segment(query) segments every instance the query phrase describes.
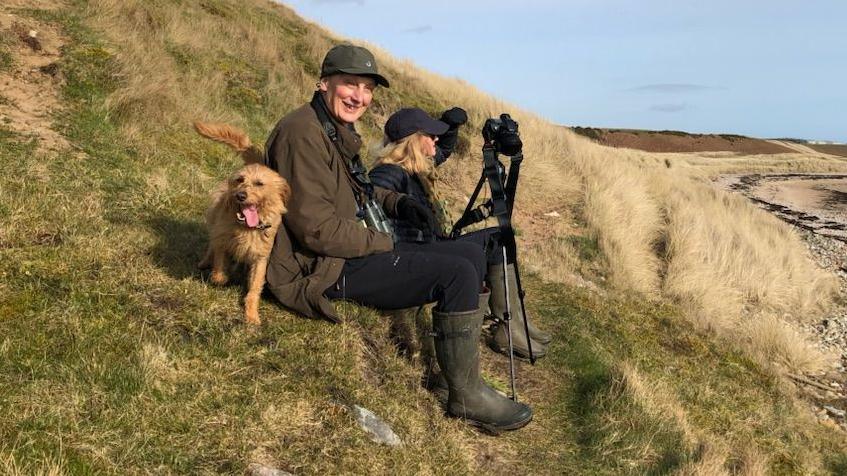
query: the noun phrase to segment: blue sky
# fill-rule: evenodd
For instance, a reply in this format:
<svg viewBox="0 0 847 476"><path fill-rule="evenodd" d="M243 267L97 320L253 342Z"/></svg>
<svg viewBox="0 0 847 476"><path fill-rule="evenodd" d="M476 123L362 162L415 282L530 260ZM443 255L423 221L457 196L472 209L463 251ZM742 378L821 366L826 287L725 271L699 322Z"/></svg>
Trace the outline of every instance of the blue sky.
<svg viewBox="0 0 847 476"><path fill-rule="evenodd" d="M683 130L693 132L735 133L757 137L789 137L847 142L847 18L847 1L719 0L704 1L542 0L509 1L499 0L409 0L292 0L283 2L302 15L346 37L364 39L438 74L461 78L491 94L561 124L600 127Z"/></svg>

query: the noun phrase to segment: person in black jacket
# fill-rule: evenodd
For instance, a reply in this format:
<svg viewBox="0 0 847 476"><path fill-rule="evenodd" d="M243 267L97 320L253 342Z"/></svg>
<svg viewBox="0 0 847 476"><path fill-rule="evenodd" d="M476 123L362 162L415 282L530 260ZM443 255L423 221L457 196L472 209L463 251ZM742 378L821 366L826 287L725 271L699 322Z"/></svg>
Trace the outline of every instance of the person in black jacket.
<svg viewBox="0 0 847 476"><path fill-rule="evenodd" d="M445 111L437 121L419 108L404 108L391 115L384 126L383 146L378 152L374 167L369 174L371 180L375 185L405 194L426 207L433 214L423 227L398 219L393 222L396 239L402 242L425 243L449 240L449 220L437 195L434 173L435 168L449 158L457 142L459 127L467 122L467 114L463 109L456 107ZM524 326L524 319L520 309L513 265L504 266L499 237L499 228L491 227L462 235L455 240L478 244L485 252L488 264L486 272L480 277L490 288L489 308L494 317L502 317L506 307L504 275L508 281L512 319L511 330L514 353L523 358L529 358L529 349ZM532 341L532 352L535 359L544 356L551 336L534 326L530 321L529 337ZM492 348L503 353L508 352L508 336L504 326L499 326L493 333Z"/></svg>
<svg viewBox="0 0 847 476"><path fill-rule="evenodd" d="M432 212L432 228L423 228L404 220L393 221L395 235L401 242L425 243L434 242L437 238L446 236L444 228L447 220L441 206L432 199L434 179L434 169L448 159L457 143L459 126L467 122L467 116L464 110L456 107L442 113L442 121L435 121L419 108L404 108L392 115L385 126L386 133L374 167L369 174L372 182L376 185L392 190L407 194Z"/></svg>

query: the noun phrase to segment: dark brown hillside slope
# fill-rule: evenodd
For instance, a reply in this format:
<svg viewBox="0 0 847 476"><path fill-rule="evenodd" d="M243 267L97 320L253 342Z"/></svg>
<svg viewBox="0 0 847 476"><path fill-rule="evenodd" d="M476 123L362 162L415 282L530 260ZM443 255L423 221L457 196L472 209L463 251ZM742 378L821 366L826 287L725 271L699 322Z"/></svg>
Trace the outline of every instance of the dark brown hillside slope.
<svg viewBox="0 0 847 476"><path fill-rule="evenodd" d="M847 145L841 144L805 144L809 147L819 152L846 157L847 157Z"/></svg>
<svg viewBox="0 0 847 476"><path fill-rule="evenodd" d="M572 127L573 131L606 146L629 148L652 152L710 152L725 151L748 155L757 154L775 154L791 152L788 148L759 139L729 134L695 134L678 131L653 131L629 129L615 129Z"/></svg>

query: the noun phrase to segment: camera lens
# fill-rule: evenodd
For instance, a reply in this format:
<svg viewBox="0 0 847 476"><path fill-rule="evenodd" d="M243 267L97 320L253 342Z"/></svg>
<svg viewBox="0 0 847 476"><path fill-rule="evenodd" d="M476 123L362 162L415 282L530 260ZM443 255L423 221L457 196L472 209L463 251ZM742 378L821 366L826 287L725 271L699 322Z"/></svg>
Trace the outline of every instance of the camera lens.
<svg viewBox="0 0 847 476"><path fill-rule="evenodd" d="M485 123L482 131L485 142L493 145L496 151L508 156L513 156L519 154L522 149L522 143L518 131L518 124L509 115L504 113L498 118L489 118Z"/></svg>
<svg viewBox="0 0 847 476"><path fill-rule="evenodd" d="M508 156L513 156L519 154L522 149L522 141L517 133L506 133L498 140L500 152Z"/></svg>

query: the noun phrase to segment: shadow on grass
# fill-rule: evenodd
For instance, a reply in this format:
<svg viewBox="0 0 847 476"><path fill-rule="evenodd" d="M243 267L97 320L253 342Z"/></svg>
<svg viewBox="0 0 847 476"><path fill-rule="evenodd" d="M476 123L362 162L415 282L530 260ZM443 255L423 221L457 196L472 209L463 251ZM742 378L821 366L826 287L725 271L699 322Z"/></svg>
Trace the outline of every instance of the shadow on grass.
<svg viewBox="0 0 847 476"><path fill-rule="evenodd" d="M621 385L617 371L586 347L575 342L568 358L570 367L574 370L573 385L568 389L565 399L575 433L575 439L585 458L592 460L600 468L628 472L633 468L638 474L659 475L672 473L691 458L683 446L681 432L655 416L644 412ZM614 462L615 458L608 458L612 454L616 455L620 462Z"/></svg>
<svg viewBox="0 0 847 476"><path fill-rule="evenodd" d="M847 455L843 454L839 454L831 455L827 458L826 464L826 468L833 474L847 474Z"/></svg>
<svg viewBox="0 0 847 476"><path fill-rule="evenodd" d="M202 281L208 281L209 270L201 270L196 267L204 255L208 244L208 233L204 223L199 221L185 221L171 216L163 215L147 219L147 225L157 234L158 240L156 244L150 251L151 257L158 267L163 269L172 277L176 279L192 278ZM243 301L246 290L245 284L247 271L245 266L237 263L231 263L228 269L229 281L223 288L237 287L239 291L239 302ZM262 292L262 300L275 305L278 309L287 310L265 286ZM157 307L168 307L172 305L166 296L154 300Z"/></svg>
<svg viewBox="0 0 847 476"><path fill-rule="evenodd" d="M208 245L208 235L204 224L199 221L184 221L171 216L159 216L149 219L147 223L151 230L155 231L158 237L158 242L150 252L152 259L171 276L177 279L181 279L194 276L199 278L201 274L196 265L202 258Z"/></svg>
<svg viewBox="0 0 847 476"><path fill-rule="evenodd" d="M587 474L599 473L660 475L673 473L694 457L685 447L681 430L668 418L645 411L634 398L625 378L617 364L623 357L610 354L604 346L597 343L617 342L622 338L605 325L605 319L617 319L612 314L601 312L588 313L570 303L563 306L560 299L558 306L553 305L539 312L571 316L569 320L559 320L556 334L563 342L549 357L556 367L569 369L573 374L558 390L560 406L558 416L578 449L580 464ZM563 459L562 465L570 464Z"/></svg>

